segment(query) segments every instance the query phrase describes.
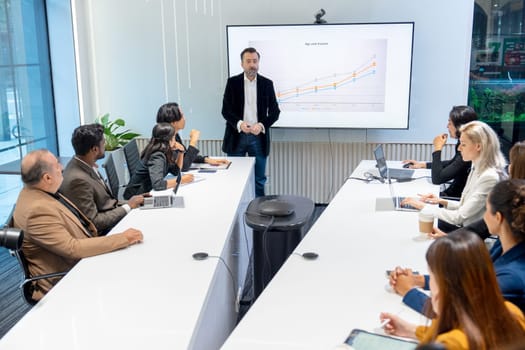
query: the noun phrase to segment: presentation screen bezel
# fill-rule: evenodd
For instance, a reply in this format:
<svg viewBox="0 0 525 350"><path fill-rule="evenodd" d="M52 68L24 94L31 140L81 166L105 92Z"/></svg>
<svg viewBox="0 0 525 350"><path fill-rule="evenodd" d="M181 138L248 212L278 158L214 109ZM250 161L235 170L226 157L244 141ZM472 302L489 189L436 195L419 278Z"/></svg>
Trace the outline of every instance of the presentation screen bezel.
<svg viewBox="0 0 525 350"><path fill-rule="evenodd" d="M281 111L280 119L273 127L294 128L346 128L369 129L407 129L409 124L414 32L415 22L376 22L372 23L296 24L226 25L228 73L228 77L242 73L240 53L244 48L253 46L262 54L258 73L273 80ZM353 59L357 62L363 62L362 65L352 64L356 68L351 75L344 76L349 70L333 73L334 78L330 78L331 74L325 74L330 66L336 70ZM361 94L351 95L357 86L367 80L375 79L381 83L360 88ZM289 84L281 90L284 81L300 82L305 84ZM339 94L343 89L343 80L349 96ZM366 63L364 57L369 58L373 57L373 64ZM309 76L310 71L319 72L319 78L313 74ZM358 67L370 69L371 65L376 69L367 71ZM293 85L297 93L287 88ZM352 51L352 47L359 47L359 50ZM338 83L341 89L337 91ZM375 52L371 56L368 52ZM304 82L300 80L304 76Z"/></svg>

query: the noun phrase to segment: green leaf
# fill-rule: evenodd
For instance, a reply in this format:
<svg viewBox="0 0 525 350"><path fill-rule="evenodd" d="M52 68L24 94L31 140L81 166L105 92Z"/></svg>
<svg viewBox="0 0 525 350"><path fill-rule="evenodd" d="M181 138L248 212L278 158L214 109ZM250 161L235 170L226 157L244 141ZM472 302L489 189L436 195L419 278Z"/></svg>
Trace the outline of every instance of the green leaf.
<svg viewBox="0 0 525 350"><path fill-rule="evenodd" d="M120 130L121 128L125 126L125 120L121 117L111 121L110 120L109 112L95 119L95 121L103 126L106 143L105 150L113 150L120 147L125 145L131 140L136 137L140 136L140 134L133 132L128 129Z"/></svg>

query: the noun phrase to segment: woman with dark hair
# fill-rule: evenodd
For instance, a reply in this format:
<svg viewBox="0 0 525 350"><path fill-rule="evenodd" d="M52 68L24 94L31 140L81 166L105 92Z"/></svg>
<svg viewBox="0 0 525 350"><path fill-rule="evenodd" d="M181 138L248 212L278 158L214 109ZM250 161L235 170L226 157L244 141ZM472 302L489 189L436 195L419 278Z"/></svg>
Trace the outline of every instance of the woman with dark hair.
<svg viewBox="0 0 525 350"><path fill-rule="evenodd" d="M181 167L182 171L187 171L190 167L192 163L205 163L215 165L227 164L230 162L226 159L217 159L199 155L199 151L196 146L200 136L200 131L198 130L192 129L189 134L190 140L189 145L187 148L183 145L181 137L179 135L179 131L185 128L185 117L180 107L177 103L172 102L162 105L159 109L157 115L157 123L168 123L172 125L175 130L175 139L178 145L184 149L183 163Z"/></svg>
<svg viewBox="0 0 525 350"><path fill-rule="evenodd" d="M125 190L123 197L127 199L136 194L146 193L152 190L162 190L175 187L177 182L176 178L166 180L165 176L169 173L175 176L179 174L183 159L182 156L183 149L175 142L175 130L169 123L159 123L154 126L151 139L141 154L141 161ZM187 174L182 177L182 182L185 183L193 181L193 174Z"/></svg>
<svg viewBox="0 0 525 350"><path fill-rule="evenodd" d="M426 254L430 276L431 306L436 315L430 326L418 326L410 323L391 313L380 313L380 320L389 322L384 327L388 334L417 339L423 344L434 342L443 343L447 349L474 349L479 350L500 348L525 337L525 319L518 307L503 299L497 281L493 265L486 247L476 234L464 229L460 229L432 243Z"/></svg>
<svg viewBox="0 0 525 350"><path fill-rule="evenodd" d="M490 233L499 237L491 249L490 254L495 270L498 283L504 298L518 306L525 313L525 179L514 179L500 182L491 191L486 202L486 210L483 218ZM410 270L397 267L390 277L390 283L395 291L403 296L403 302L418 312L424 313L424 306L428 299L427 295L416 288L428 289L428 276L420 276L412 274Z"/></svg>
<svg viewBox="0 0 525 350"><path fill-rule="evenodd" d="M509 158L510 162L509 169L509 174L510 178L515 179L525 179L525 141L521 141L514 144L509 153Z"/></svg>
<svg viewBox="0 0 525 350"><path fill-rule="evenodd" d="M460 197L467 180L468 175L471 165L471 161L464 161L461 156L461 152L458 150L460 143L460 129L462 125L478 119L478 117L474 109L468 106L454 106L450 112L447 126L448 134L451 138L459 140L455 147L455 154L453 158L445 161L441 160L442 150L447 141L447 134L441 134L436 136L433 141L433 145L434 149L431 162L421 162L414 160L405 160L403 163L411 164L409 168L430 168L432 177L433 184L442 184L451 181L453 182L441 193L441 196L456 197Z"/></svg>

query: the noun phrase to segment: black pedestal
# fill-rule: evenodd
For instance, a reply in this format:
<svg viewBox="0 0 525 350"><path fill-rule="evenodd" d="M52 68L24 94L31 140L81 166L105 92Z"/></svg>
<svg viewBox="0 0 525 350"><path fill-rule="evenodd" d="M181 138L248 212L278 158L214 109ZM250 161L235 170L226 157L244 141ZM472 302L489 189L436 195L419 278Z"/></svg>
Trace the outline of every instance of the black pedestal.
<svg viewBox="0 0 525 350"><path fill-rule="evenodd" d="M274 195L255 198L249 205L246 212L246 224L253 229L254 293L255 300L277 272L282 265L292 253L304 235L304 230L309 228L304 225L309 224L314 208L314 203L309 199L304 197L288 195ZM293 209L293 213L286 216L272 216L259 214L259 206L267 200L274 200L285 201L291 205Z"/></svg>

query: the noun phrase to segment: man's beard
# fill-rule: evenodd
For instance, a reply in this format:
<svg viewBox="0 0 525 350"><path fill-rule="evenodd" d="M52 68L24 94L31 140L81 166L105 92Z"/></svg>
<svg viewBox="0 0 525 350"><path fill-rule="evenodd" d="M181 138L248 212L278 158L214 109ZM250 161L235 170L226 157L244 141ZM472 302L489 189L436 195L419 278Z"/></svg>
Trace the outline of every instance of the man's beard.
<svg viewBox="0 0 525 350"><path fill-rule="evenodd" d="M251 78L255 78L257 74L257 70L255 69L249 69L251 70L247 70L246 73L247 77Z"/></svg>

